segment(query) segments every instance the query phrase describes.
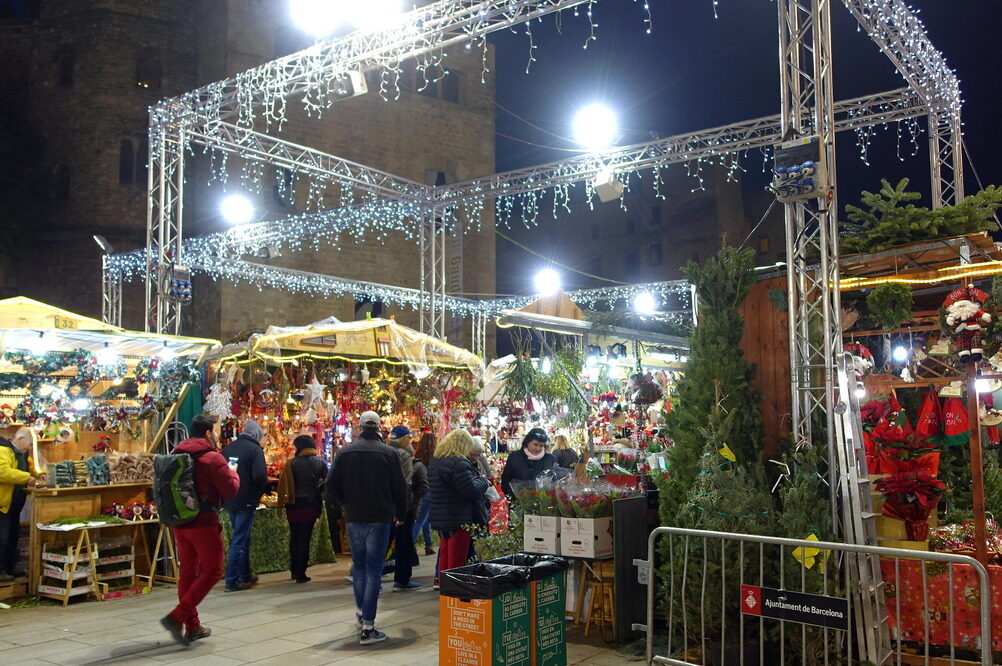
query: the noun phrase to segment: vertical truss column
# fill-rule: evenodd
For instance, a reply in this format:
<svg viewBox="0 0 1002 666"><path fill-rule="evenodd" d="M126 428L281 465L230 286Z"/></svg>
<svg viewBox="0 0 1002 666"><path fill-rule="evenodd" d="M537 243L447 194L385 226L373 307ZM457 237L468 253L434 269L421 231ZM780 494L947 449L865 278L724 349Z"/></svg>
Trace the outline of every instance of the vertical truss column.
<svg viewBox="0 0 1002 666"><path fill-rule="evenodd" d="M181 262L184 165L183 146L184 140L183 130L177 130L177 134L169 134L170 128L159 123L158 117L151 118L150 136L150 167L148 171L147 258L147 271L145 280L146 332L179 334L181 319L180 304L169 299L168 279L171 266Z"/></svg>
<svg viewBox="0 0 1002 666"><path fill-rule="evenodd" d="M428 210L427 216L422 223L419 248L421 256L420 292L420 331L443 340L446 336L446 322L447 316L445 304L446 296L446 247L447 231L444 219L445 209L440 206Z"/></svg>
<svg viewBox="0 0 1002 666"><path fill-rule="evenodd" d="M959 112L948 112L931 112L928 117L929 149L931 175L933 208L938 208L959 203L964 197L962 136Z"/></svg>
<svg viewBox="0 0 1002 666"><path fill-rule="evenodd" d="M837 460L834 451L835 359L842 346L839 325L839 293L830 286L838 284L837 218L835 197L834 104L832 92L830 0L779 0L782 109L781 120L783 139L817 134L822 144L832 187L827 199L796 202L785 206L788 264L789 325L793 400L792 415L793 436L797 447L812 444L812 419L823 419L828 425L829 461ZM831 469L828 478L833 481L836 470Z"/></svg>
<svg viewBox="0 0 1002 666"><path fill-rule="evenodd" d="M487 315L480 311L472 313L472 351L483 359L486 358L486 337Z"/></svg>
<svg viewBox="0 0 1002 666"><path fill-rule="evenodd" d="M109 267L109 257L107 253L102 253L102 321L115 326L121 326L122 306L122 273L120 269Z"/></svg>

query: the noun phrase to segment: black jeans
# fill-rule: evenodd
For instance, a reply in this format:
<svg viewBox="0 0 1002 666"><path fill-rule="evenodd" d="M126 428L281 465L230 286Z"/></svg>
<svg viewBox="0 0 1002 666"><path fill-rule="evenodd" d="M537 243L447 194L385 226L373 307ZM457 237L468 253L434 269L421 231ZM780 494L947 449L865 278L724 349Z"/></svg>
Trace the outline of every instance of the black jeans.
<svg viewBox="0 0 1002 666"><path fill-rule="evenodd" d="M328 525L332 549L335 554L342 554L342 532L340 520L342 517L342 511L339 505L331 502L325 502L326 508L326 518Z"/></svg>
<svg viewBox="0 0 1002 666"><path fill-rule="evenodd" d="M401 525L394 528L395 540L394 585L407 585L411 580L413 567L418 564L418 557L413 536L413 518L409 518Z"/></svg>
<svg viewBox="0 0 1002 666"><path fill-rule="evenodd" d="M0 512L0 573L14 574L18 561L18 545L20 530L20 515L24 502L13 502L7 514Z"/></svg>
<svg viewBox="0 0 1002 666"><path fill-rule="evenodd" d="M289 521L290 535L290 571L293 579L301 579L306 577L306 570L309 564L310 544L315 521Z"/></svg>

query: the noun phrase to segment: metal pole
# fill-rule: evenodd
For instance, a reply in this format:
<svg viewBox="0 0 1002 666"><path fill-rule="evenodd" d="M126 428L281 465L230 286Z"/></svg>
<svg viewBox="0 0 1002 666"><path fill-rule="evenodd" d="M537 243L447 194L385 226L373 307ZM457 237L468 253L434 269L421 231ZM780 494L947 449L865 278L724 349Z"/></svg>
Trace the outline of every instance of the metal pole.
<svg viewBox="0 0 1002 666"><path fill-rule="evenodd" d="M971 432L969 440L971 464L973 521L975 529L975 547L977 560L983 565L987 566L988 562L987 545L986 516L984 484L981 428L978 416L979 404L977 385L978 374L977 369L977 363L969 361L966 365L966 372L968 419L971 427Z"/></svg>

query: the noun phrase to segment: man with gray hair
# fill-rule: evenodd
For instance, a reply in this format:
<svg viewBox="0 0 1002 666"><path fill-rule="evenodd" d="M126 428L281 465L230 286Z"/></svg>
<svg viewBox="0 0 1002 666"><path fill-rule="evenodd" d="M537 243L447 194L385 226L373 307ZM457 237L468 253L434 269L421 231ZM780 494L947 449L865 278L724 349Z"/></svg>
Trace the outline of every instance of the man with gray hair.
<svg viewBox="0 0 1002 666"><path fill-rule="evenodd" d="M20 528L20 515L26 499L25 487L34 487L36 482L29 460L33 442L30 428L22 427L16 433L12 442L0 436L0 582L10 582L24 573L15 570L18 558L18 544Z"/></svg>
<svg viewBox="0 0 1002 666"><path fill-rule="evenodd" d="M250 550L251 532L256 511L267 483L266 464L261 442L266 434L255 420L247 420L239 436L223 448L221 453L240 478L240 489L234 497L225 501L224 506L228 513L232 527L232 533L227 560L224 591L231 592L249 589L257 582L257 576L252 573L250 567Z"/></svg>

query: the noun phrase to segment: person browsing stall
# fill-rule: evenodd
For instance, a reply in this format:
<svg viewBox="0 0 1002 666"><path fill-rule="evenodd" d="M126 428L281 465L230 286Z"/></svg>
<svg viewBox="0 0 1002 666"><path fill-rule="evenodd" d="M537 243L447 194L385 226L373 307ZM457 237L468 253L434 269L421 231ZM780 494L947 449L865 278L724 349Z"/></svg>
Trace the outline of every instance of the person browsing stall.
<svg viewBox="0 0 1002 666"><path fill-rule="evenodd" d="M533 428L523 438L520 449L509 454L501 477L501 486L507 496L514 496L511 486L511 482L516 480L527 481L535 479L546 471L554 468L556 464L554 456L546 451L548 436L543 428Z"/></svg>
<svg viewBox="0 0 1002 666"><path fill-rule="evenodd" d="M478 521L478 508L482 503L490 482L477 472L468 457L475 443L472 437L466 430L458 429L449 433L436 448L428 473L432 497L431 516L431 525L440 534L439 559L439 570L443 571L464 565L470 552L471 534L463 527Z"/></svg>
<svg viewBox="0 0 1002 666"><path fill-rule="evenodd" d="M321 489L328 471L326 462L318 456L314 437L304 434L296 437L293 443L297 454L285 464L278 485L279 503L285 510L290 532L290 565L291 578L297 583L302 584L312 580L306 573L309 563L310 545L314 526L322 511L323 501Z"/></svg>
<svg viewBox="0 0 1002 666"><path fill-rule="evenodd" d="M554 446L554 450L553 454L557 465L567 469L572 469L579 460L579 455L570 445L567 437L563 435L556 435L553 440Z"/></svg>
<svg viewBox="0 0 1002 666"><path fill-rule="evenodd" d="M18 557L18 545L20 529L20 515L26 500L25 487L30 488L36 486L36 480L29 457L33 443L32 434L29 428L23 426L16 433L12 442L0 436L0 582L10 582L24 574L16 569Z"/></svg>
<svg viewBox="0 0 1002 666"><path fill-rule="evenodd" d="M236 496L223 502L229 516L232 528L225 578L225 592L231 592L249 589L259 580L250 569L251 534L256 511L267 482L266 463L261 443L266 433L255 420L247 420L239 436L222 449L221 454L236 471L240 480L240 488Z"/></svg>

